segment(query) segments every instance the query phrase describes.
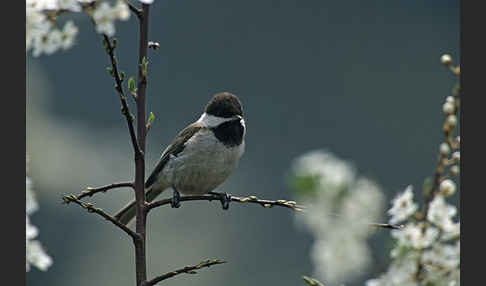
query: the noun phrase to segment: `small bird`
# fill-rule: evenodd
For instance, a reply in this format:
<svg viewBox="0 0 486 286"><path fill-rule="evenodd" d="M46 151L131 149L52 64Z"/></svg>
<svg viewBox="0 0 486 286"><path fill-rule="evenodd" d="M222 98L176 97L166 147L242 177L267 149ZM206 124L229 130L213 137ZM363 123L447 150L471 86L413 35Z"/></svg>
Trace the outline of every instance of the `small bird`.
<svg viewBox="0 0 486 286"><path fill-rule="evenodd" d="M218 186L226 180L235 168L245 149L245 138L246 128L241 103L235 95L227 92L223 92L215 95L206 106L204 112L197 121L189 125L177 134L170 145L164 150L153 171L145 183L146 201L150 202L167 189L172 188L173 194L171 201L172 208L180 207L180 193L190 195L200 195L210 193L219 195L223 209L227 209L231 200L230 195L211 192ZM114 215L122 224L129 224L136 215L135 201L132 201Z"/></svg>

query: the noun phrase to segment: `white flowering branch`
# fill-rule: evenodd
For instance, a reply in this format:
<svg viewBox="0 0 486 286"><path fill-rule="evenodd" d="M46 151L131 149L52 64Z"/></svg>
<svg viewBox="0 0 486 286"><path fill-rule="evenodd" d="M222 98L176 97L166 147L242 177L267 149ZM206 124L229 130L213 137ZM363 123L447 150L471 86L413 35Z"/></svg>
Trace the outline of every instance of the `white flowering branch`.
<svg viewBox="0 0 486 286"><path fill-rule="evenodd" d="M403 221L407 221L403 230L395 230L390 233L398 242L391 252L392 261L388 271L378 278L367 281L366 286L373 286L388 285L392 280L394 285L458 285L460 277L460 222L455 222L451 219L458 213L456 207L447 203L445 198L452 195L456 192L456 185L453 178L459 174L460 149L460 135L453 139L453 135L457 122L457 116L460 104L460 89L458 85L453 91L453 96L447 96L441 110L445 114L442 128L444 136L444 142L440 144L438 162L431 180L428 179L424 185L424 201L422 212L418 212L418 205L413 202L413 196L412 187L410 186L392 201L393 207L387 212L392 216L390 222L394 223ZM452 59L448 54L441 57L442 63L456 75L460 76L460 68L452 66Z"/></svg>
<svg viewBox="0 0 486 286"><path fill-rule="evenodd" d="M426 189L424 195L424 208L423 212L419 217L419 221L424 223L428 220L433 220L429 213L432 203L436 198L438 194L449 196L454 193L456 187L454 182L445 178L449 175L444 170L449 166L459 162L459 153L453 153L452 158L448 158L452 150L460 149L460 142L459 135L453 142L453 132L457 124L457 115L460 103L459 92L455 91L452 96L448 96L442 107L444 115L443 129L444 139L445 142L440 145L440 153L438 163L434 173L433 183L430 189ZM442 55L441 60L442 64L459 77L461 68L452 66L452 58L448 55ZM425 280L425 262L419 259L416 275L417 280L421 281ZM448 171L453 176L458 174L452 166ZM427 227L422 227L422 234L426 236ZM421 257L423 254L423 248L419 252Z"/></svg>

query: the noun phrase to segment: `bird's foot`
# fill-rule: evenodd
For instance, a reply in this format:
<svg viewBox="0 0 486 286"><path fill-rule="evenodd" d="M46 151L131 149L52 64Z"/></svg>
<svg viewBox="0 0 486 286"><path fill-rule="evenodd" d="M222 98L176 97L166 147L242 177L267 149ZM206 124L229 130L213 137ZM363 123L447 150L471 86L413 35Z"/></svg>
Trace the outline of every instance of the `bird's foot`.
<svg viewBox="0 0 486 286"><path fill-rule="evenodd" d="M222 206L223 210L227 210L229 208L229 204L231 201L231 195L226 193L209 192L209 194L217 195L218 196Z"/></svg>
<svg viewBox="0 0 486 286"><path fill-rule="evenodd" d="M180 206L180 195L178 191L174 188L173 189L173 195L171 199L171 207L174 208L179 208Z"/></svg>

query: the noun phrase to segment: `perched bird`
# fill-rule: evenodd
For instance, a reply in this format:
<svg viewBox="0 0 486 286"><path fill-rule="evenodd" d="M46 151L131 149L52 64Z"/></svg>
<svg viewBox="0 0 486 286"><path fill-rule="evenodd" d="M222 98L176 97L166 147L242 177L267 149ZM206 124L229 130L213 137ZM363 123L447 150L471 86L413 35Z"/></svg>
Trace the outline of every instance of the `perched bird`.
<svg viewBox="0 0 486 286"><path fill-rule="evenodd" d="M228 208L231 199L227 194L213 193L214 189L226 180L235 168L245 149L245 144L244 140L246 129L241 103L235 95L227 92L215 94L206 106L204 112L197 121L189 125L177 134L170 145L164 150L155 168L145 183L146 201L150 202L167 189L172 188L173 192L171 203L172 207L179 207L180 193L190 195L198 195L210 193L219 195L224 209ZM134 200L119 211L115 216L122 224L128 224L135 217L136 209Z"/></svg>

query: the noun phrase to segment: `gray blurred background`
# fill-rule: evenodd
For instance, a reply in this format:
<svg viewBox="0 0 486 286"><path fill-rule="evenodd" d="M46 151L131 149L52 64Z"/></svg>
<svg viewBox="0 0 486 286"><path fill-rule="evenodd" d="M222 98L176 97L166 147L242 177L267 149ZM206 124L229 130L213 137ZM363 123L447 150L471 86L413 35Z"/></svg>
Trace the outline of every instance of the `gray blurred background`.
<svg viewBox="0 0 486 286"><path fill-rule="evenodd" d="M371 177L381 185L389 198L409 184L420 188L425 177L432 174L441 137L441 106L457 79L440 65L439 58L444 53L450 53L456 61L459 55L459 1L288 1L181 0L177 1L156 1L151 10L150 40L160 42L161 49L149 52L148 110L155 113L156 119L148 135L146 161L148 174L176 132L198 118L210 97L221 90L235 93L243 103L247 127L247 149L236 172L218 190L237 195L255 195L270 199L292 199L285 179L292 161L300 154L318 148L325 148L343 159L353 161L361 174ZM40 230L39 238L55 262L45 273L32 269L27 275L27 285L134 285L134 248L129 238L106 221L73 205L65 206L60 203L63 194L81 192L86 186L96 186L133 179L134 171L133 157L125 122L120 113L120 103L106 70L109 61L102 47L101 39L86 16L76 14L74 21L80 30L76 45L66 52L35 58L27 55L27 151L30 157L30 175L41 208L30 219ZM178 209L160 208L150 214L148 221L148 271L149 277L209 258L222 258L230 263L199 271L199 275L184 275L166 282L170 285L302 285L301 275L311 275L313 268L309 256L313 236L295 226L294 214L286 209L266 209L256 206L231 205L229 211L223 211L217 202L189 202ZM138 28L136 18L132 16L128 22L117 22L118 56L121 68L130 76L136 73ZM381 229L374 235L375 265L352 285L357 285L387 269L388 232ZM113 213L134 195L129 189L122 189L94 197L97 206Z"/></svg>

